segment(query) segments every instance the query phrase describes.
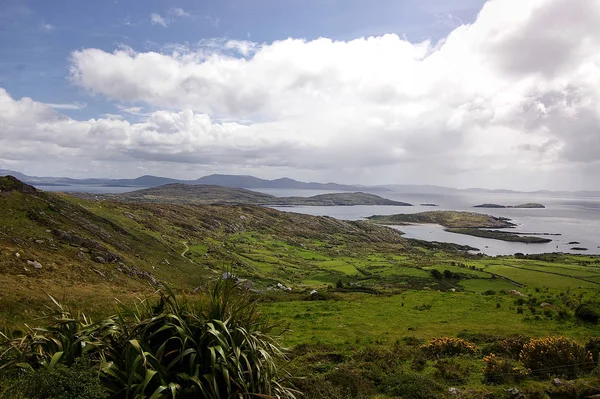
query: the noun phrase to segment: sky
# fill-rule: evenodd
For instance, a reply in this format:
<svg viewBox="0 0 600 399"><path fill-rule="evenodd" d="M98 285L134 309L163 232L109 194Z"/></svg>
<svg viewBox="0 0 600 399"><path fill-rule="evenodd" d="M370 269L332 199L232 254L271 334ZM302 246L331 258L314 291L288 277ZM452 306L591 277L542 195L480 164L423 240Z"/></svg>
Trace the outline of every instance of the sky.
<svg viewBox="0 0 600 399"><path fill-rule="evenodd" d="M191 180L212 173L247 174L265 178L289 177L309 181L367 184L432 184L456 187L506 188L524 190L553 189L600 189L600 0L207 0L203 1L131 0L0 0L0 168L40 176L131 178L147 174Z"/></svg>

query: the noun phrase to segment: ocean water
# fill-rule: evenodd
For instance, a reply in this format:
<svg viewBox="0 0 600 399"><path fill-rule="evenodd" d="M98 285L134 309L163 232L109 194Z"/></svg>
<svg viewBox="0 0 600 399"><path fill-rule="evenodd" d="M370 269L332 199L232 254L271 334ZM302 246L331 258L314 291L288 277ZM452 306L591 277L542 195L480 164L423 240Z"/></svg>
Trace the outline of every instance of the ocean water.
<svg viewBox="0 0 600 399"><path fill-rule="evenodd" d="M405 232L405 237L434 241L448 242L472 246L489 255L507 255L519 252L527 254L554 252L560 252L590 254L600 254L600 197L590 197L520 194L464 193L440 194L389 192L378 192L377 195L391 199L416 204L411 207L381 206L353 206L319 207L302 206L296 207L276 207L283 211L329 216L346 220L359 220L375 214L386 215L400 213L412 213L435 210L452 210L484 213L499 217L506 217L516 224L515 232L561 234L556 236L544 236L554 241L546 244L531 244L508 242L446 232L441 225L430 225L396 226L392 227ZM537 201L545 205L546 209L519 209L513 208L495 209L473 208L474 204L495 203L505 205L515 205ZM263 192L279 196L302 195L301 190L268 190ZM434 207L420 206L421 203L433 203L440 206ZM587 251L572 250L573 246L587 248ZM316 195L324 192L312 192L305 195ZM579 244L569 244L569 242L579 242Z"/></svg>

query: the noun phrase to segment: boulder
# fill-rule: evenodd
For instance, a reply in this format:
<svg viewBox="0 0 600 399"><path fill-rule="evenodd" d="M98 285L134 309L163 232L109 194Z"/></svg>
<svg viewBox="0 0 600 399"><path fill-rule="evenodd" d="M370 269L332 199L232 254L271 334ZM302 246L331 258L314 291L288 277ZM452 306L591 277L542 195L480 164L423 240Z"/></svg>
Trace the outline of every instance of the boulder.
<svg viewBox="0 0 600 399"><path fill-rule="evenodd" d="M27 260L27 264L34 267L36 269L42 269L42 264L37 261L35 261Z"/></svg>
<svg viewBox="0 0 600 399"><path fill-rule="evenodd" d="M507 292L510 293L508 294L515 296L525 297L527 296L523 294L519 291L515 290L511 290Z"/></svg>
<svg viewBox="0 0 600 399"><path fill-rule="evenodd" d="M563 383L559 378L555 378L552 380L552 384L555 386L559 386L563 385Z"/></svg>

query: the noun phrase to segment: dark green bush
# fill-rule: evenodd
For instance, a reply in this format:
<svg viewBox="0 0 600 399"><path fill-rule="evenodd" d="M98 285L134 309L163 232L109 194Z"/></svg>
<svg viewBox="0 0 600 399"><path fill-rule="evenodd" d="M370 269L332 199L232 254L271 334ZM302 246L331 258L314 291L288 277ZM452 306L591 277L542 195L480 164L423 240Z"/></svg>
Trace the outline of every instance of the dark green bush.
<svg viewBox="0 0 600 399"><path fill-rule="evenodd" d="M7 394L15 398L21 397L31 399L108 399L109 395L101 383L98 377L98 372L93 370L90 363L82 359L77 359L72 366L58 365L50 369L42 368L37 370L26 372L14 385L11 392Z"/></svg>
<svg viewBox="0 0 600 399"><path fill-rule="evenodd" d="M384 390L386 394L401 397L405 399L435 399L440 398L443 387L434 379L423 374L411 372L401 372L391 375L384 383Z"/></svg>
<svg viewBox="0 0 600 399"><path fill-rule="evenodd" d="M352 368L346 365L342 365L327 375L326 379L336 387L344 394L349 397L356 398L367 398L375 393L375 388L372 381L371 381L360 371L354 368Z"/></svg>
<svg viewBox="0 0 600 399"><path fill-rule="evenodd" d="M278 342L270 335L274 328L258 310L256 300L231 280L218 280L199 308L180 300L168 289L160 290L158 302L143 301L133 308L120 307L119 313L97 323L91 323L85 316L75 317L65 308L56 303L58 311L49 326L37 329L31 329L24 338L0 341L0 372L18 374L26 370L52 370L62 364L69 366L84 356L91 358L105 388L112 396L133 398L144 397L161 398L166 395L215 399L228 397L249 398L262 395L293 399L295 392L281 385L284 378L276 364L285 357Z"/></svg>
<svg viewBox="0 0 600 399"><path fill-rule="evenodd" d="M434 364L435 372L436 377L443 379L454 384L461 384L465 382L468 378L470 374L470 370L466 367L457 362L455 359L440 359Z"/></svg>
<svg viewBox="0 0 600 399"><path fill-rule="evenodd" d="M581 304L576 308L575 313L576 318L582 321L597 324L600 319L600 313L594 305L590 304Z"/></svg>
<svg viewBox="0 0 600 399"><path fill-rule="evenodd" d="M490 343L483 347L482 351L484 354L488 354L493 353L497 355L511 358L516 360L519 359L519 355L524 345L530 341L530 338L519 335L515 335L517 336L512 336L503 338L494 342Z"/></svg>

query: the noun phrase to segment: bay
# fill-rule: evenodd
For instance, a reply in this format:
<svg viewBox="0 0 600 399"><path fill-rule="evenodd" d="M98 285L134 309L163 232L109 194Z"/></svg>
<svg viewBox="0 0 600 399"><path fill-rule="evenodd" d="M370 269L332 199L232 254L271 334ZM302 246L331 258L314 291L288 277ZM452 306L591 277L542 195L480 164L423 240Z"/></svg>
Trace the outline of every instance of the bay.
<svg viewBox="0 0 600 399"><path fill-rule="evenodd" d="M446 232L441 225L430 225L393 226L405 233L405 237L433 241L448 242L472 246L489 255L507 255L519 252L529 254L555 252L593 254L600 254L600 198L562 195L511 193L466 193L462 192L446 194L389 191L376 193L382 197L416 204L411 207L383 206L344 206L322 207L317 206L275 207L283 211L334 217L346 220L359 220L375 214L385 215L401 213L412 213L436 210L451 210L484 213L499 217L506 217L516 224L515 232L560 234L546 237L553 241L546 244L530 244L501 241ZM516 205L530 202L537 202L545 205L546 209L512 208L473 208L477 204L492 203L504 205ZM302 190L272 190L260 190L277 196L302 195ZM308 196L326 193L313 191L304 195ZM576 247L588 248L587 251L572 250ZM418 205L432 203L439 205L435 207ZM576 241L580 244L568 244Z"/></svg>

